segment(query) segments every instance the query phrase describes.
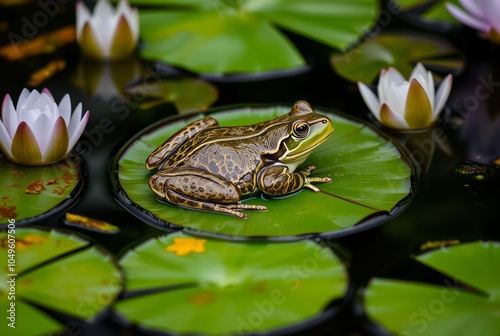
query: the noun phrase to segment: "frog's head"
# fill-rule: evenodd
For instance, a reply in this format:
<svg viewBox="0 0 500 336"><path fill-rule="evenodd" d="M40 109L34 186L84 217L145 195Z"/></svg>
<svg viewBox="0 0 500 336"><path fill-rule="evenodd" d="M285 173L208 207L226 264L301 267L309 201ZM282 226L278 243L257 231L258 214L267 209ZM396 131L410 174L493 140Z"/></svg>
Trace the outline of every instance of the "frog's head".
<svg viewBox="0 0 500 336"><path fill-rule="evenodd" d="M287 136L282 139L279 161L285 164L295 166L301 164L311 152L315 148L329 137L334 129L332 121L327 116L314 112L310 105L304 101L297 101L293 106L291 111L288 115L288 127Z"/></svg>

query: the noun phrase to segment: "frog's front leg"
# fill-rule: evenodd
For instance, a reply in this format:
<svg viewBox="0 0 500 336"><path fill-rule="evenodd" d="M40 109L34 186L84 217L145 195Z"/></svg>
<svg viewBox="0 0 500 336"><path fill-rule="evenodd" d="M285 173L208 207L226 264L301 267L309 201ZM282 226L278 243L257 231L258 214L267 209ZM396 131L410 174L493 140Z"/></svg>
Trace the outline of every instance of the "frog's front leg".
<svg viewBox="0 0 500 336"><path fill-rule="evenodd" d="M157 195L161 199L173 204L184 207L215 212L226 213L242 218L246 218L246 215L238 211L242 209L266 210L266 206L254 205L249 205L240 203L240 191L233 183L218 175L200 169L179 167L168 167L151 176L149 180L149 186Z"/></svg>
<svg viewBox="0 0 500 336"><path fill-rule="evenodd" d="M315 169L315 166L310 166L303 170L298 172L294 172L290 173L288 167L283 165L276 165L263 169L258 177L259 189L271 196L277 196L284 195L295 192L304 187L311 189L317 193L321 190L312 184L314 182L330 182L332 178L326 177L322 178L318 177L309 177L311 171Z"/></svg>

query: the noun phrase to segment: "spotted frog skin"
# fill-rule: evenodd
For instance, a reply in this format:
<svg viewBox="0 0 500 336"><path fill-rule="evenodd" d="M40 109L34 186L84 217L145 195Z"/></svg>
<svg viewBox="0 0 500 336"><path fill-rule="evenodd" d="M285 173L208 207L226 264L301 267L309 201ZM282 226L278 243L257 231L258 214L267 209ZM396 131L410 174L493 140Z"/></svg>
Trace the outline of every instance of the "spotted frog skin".
<svg viewBox="0 0 500 336"><path fill-rule="evenodd" d="M314 112L310 105L304 101L297 101L289 113L269 121L247 126L227 127L220 127L215 119L208 117L195 121L177 132L151 153L146 161L146 168L159 170L150 177L149 185L159 199L178 206L234 215L241 218L247 218L241 209L266 210L266 206L242 204L240 198L262 192L270 196L281 196L295 192L305 187L317 192L318 188L311 183L316 182L330 182L330 178L309 177L310 173L315 167L310 166L301 171L295 172L296 167L305 161L309 154L333 132L333 124L328 117Z"/></svg>

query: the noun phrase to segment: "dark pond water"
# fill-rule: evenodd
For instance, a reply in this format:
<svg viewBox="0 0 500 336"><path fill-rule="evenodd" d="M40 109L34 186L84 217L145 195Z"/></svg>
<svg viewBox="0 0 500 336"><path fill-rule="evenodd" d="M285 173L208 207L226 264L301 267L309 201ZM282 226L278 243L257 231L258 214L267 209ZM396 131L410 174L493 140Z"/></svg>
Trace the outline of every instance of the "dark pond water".
<svg viewBox="0 0 500 336"><path fill-rule="evenodd" d="M396 133L385 130L413 155L419 164L419 174L413 202L406 210L383 224L359 233L325 240L344 257L348 266L352 287L340 314L308 329L308 333L325 334L330 332L359 334L380 333L366 322L356 309L356 287L365 285L372 277L379 276L434 282L442 281L440 276L418 265L410 256L423 252L421 246L429 241L449 241L500 240L500 225L498 208L500 204L500 169L490 162L500 156L500 75L499 50L479 40L469 31L450 30L442 33L452 39L463 52L467 62L464 71L454 79L453 88L445 110L435 128L423 133ZM113 160L119 148L132 136L151 123L176 113L172 104L164 104L141 111L134 106L144 98L129 96L124 103L120 98L88 86L86 91L76 85L89 79L76 72L82 60L75 45L71 44L51 53L10 62L0 57L0 97L9 92L15 101L31 74L49 60L66 59L67 65L65 69L35 88L49 87L57 101L66 93L70 93L73 104L82 101L85 110L92 111L85 139L89 145L81 152L87 171L84 190L71 212L107 221L119 226L121 230L118 234L108 235L75 228L71 228L119 257L131 246L165 232L146 224L132 216L115 201L110 179ZM355 85L335 75L329 64L330 50L317 44L296 36L291 36L312 63L311 68L299 73L283 74L268 78L208 78L220 93L214 107L236 104L290 104L299 99L307 100L314 106L337 110L373 123ZM94 325L76 322L86 335L132 335L135 329L122 326L111 317L106 315ZM480 180L454 173L456 166L467 161L488 166L492 173L492 178ZM28 16L33 8L29 6L22 9L0 8L0 23L9 22L11 31L23 30L19 17ZM61 14L41 29L39 33L73 22L72 8L62 7ZM64 214L59 213L31 225L69 230L60 220ZM160 69L165 77L177 75L175 70L137 60L140 69ZM420 31L426 30L395 20L387 29L392 30L410 29ZM110 126L103 133L98 124L108 117ZM7 37L0 32L0 44L8 43ZM53 313L59 320L66 321L68 317ZM118 113L111 106L122 106ZM304 334L297 330L289 334Z"/></svg>

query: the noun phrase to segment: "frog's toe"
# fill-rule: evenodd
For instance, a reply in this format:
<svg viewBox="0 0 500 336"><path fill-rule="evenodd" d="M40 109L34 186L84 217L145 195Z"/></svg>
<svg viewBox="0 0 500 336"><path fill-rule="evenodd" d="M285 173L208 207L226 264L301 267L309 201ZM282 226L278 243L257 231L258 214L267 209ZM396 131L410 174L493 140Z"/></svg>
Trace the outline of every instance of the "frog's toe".
<svg viewBox="0 0 500 336"><path fill-rule="evenodd" d="M254 210L267 210L267 207L260 205L254 205L238 203L227 205L233 209L237 209Z"/></svg>

